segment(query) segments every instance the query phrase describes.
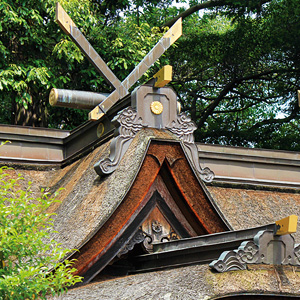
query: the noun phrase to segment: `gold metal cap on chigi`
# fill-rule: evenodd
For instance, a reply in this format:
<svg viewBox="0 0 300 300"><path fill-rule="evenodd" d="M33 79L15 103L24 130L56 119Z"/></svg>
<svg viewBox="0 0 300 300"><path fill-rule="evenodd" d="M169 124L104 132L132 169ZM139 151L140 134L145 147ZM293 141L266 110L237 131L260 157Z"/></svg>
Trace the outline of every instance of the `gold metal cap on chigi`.
<svg viewBox="0 0 300 300"><path fill-rule="evenodd" d="M49 102L51 106L55 106L57 103L58 97L58 93L56 88L52 88L49 95Z"/></svg>
<svg viewBox="0 0 300 300"><path fill-rule="evenodd" d="M163 106L161 102L157 101L153 101L150 106L150 108L152 112L153 113L157 115L161 114L163 111Z"/></svg>

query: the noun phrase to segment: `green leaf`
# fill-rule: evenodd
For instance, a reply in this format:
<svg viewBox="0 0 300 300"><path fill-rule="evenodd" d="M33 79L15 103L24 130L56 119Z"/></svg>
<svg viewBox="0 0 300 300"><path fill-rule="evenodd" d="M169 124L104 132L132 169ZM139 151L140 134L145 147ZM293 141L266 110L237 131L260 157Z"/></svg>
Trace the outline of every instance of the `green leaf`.
<svg viewBox="0 0 300 300"><path fill-rule="evenodd" d="M69 286L81 281L81 278L72 274L76 271L72 266L73 262L68 260L65 264L59 262L70 250L61 248L57 243L50 238L50 234L53 229L52 225L49 221L49 214L44 213L56 199L43 194L39 197L33 198L31 190L31 182L27 183L25 189L20 188L20 185L24 186L23 180L20 176L13 178L7 173L8 167L1 167L0 172L0 232L1 236L0 243L0 295L1 299L26 299L48 294L48 293L59 294ZM57 267L57 272L51 273L52 267Z"/></svg>

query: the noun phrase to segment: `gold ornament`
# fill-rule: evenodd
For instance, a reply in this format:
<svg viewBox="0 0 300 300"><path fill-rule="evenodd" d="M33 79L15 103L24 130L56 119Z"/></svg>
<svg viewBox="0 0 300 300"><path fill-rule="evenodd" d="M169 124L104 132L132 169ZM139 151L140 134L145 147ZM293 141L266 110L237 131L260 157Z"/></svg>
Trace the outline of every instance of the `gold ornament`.
<svg viewBox="0 0 300 300"><path fill-rule="evenodd" d="M58 98L58 94L57 89L53 88L52 88L49 95L49 102L51 106L55 106L57 102Z"/></svg>
<svg viewBox="0 0 300 300"><path fill-rule="evenodd" d="M161 114L163 111L163 107L162 103L158 101L155 101L151 103L150 108L152 112L153 113L157 115Z"/></svg>
<svg viewBox="0 0 300 300"><path fill-rule="evenodd" d="M102 135L103 135L105 127L104 127L103 123L99 123L98 127L97 128L97 135L99 139Z"/></svg>

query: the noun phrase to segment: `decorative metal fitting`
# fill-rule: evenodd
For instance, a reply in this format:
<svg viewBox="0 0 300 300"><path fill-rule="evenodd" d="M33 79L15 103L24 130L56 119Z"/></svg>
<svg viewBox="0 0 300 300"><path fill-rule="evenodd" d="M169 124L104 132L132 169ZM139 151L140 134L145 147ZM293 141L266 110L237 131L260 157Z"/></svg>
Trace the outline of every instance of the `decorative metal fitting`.
<svg viewBox="0 0 300 300"><path fill-rule="evenodd" d="M252 241L243 241L237 250L226 251L221 254L218 260L215 260L208 265L213 269L219 272L223 272L237 270L245 270L248 263L249 264L260 264L287 265L300 266L300 244L295 245L295 241L293 236L289 234L280 236L274 235L274 232L270 230L267 230L258 232Z"/></svg>

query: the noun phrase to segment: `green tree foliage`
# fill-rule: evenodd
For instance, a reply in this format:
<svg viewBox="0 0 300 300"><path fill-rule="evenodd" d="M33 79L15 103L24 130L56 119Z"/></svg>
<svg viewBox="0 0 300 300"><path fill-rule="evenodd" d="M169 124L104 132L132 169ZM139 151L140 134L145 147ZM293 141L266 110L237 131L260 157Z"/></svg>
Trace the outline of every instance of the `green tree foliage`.
<svg viewBox="0 0 300 300"><path fill-rule="evenodd" d="M54 9L55 1L41 1L33 0L29 1L13 0L0 1L0 17L1 21L0 26L0 71L1 109L4 113L1 114L1 122L24 125L41 126L47 126L47 110L46 101L48 92L52 86L61 86L69 79L64 77L64 72L73 67L73 64L69 65L68 61L75 62L81 61L83 58L80 52L74 46L70 45L70 53L67 62L62 62L58 60L59 53L53 53L54 46L61 41L62 35L57 29L57 26L54 21ZM78 4L77 9L84 9L84 4ZM72 2L75 9L75 1Z"/></svg>
<svg viewBox="0 0 300 300"><path fill-rule="evenodd" d="M87 112L71 109L52 108L48 104L49 93L52 87L103 92L109 92L110 88L69 38L60 29L55 20L55 0L0 0L0 97L1 123L61 128L70 129L81 124L87 117ZM151 48L157 39L158 30L144 23L139 26L129 14L125 23L124 18L110 18L112 12L118 13L123 8L128 6L113 1L106 7L113 10L106 13L102 9L97 10L97 3L89 0L61 0L61 4L95 48L112 69L121 79L126 77L133 68Z"/></svg>
<svg viewBox="0 0 300 300"><path fill-rule="evenodd" d="M3 167L0 170L0 282L0 299L6 300L13 299L46 299L47 294L59 294L66 291L67 287L81 281L80 276L73 276L74 270L70 261L65 260L64 263L60 262L69 250L62 250L57 243L50 239L50 234L53 229L51 221L51 215L44 212L55 199L51 197L46 193L42 191L41 197L36 198L32 196L30 182L25 189L20 186L24 186L23 179L19 176L16 178L10 176L7 168ZM55 272L51 271L55 268Z"/></svg>
<svg viewBox="0 0 300 300"><path fill-rule="evenodd" d="M252 6L242 7L243 1L226 1L227 5L217 6L205 11L201 16L194 14L185 19L184 29L184 35L178 42L178 47L173 52L170 58L171 63L175 66L176 73L172 85L177 90L184 110L190 112L192 118L197 124L196 140L204 142L282 149L300 150L298 134L300 127L299 119L300 115L296 93L299 88L300 70L299 60L300 40L297 36L300 31L299 15L300 9L300 1L272 0L258 8L259 1L253 1Z"/></svg>
<svg viewBox="0 0 300 300"><path fill-rule="evenodd" d="M204 142L283 149L300 150L297 134L300 128L296 92L299 88L299 50L300 46L299 31L300 2L296 0L236 0L176 1L187 5L186 9L177 7L172 0L155 0L141 1L64 0L60 2L93 46L120 79L124 79L156 42L165 26L171 26L179 16L183 18L183 35L174 47L166 53L139 83L146 81L162 64L169 63L174 66L174 79L171 84L177 92L184 111L188 112L197 125L196 140ZM70 129L86 120L87 112L50 107L47 103L49 92L52 87L110 93L111 89L54 21L54 0L0 0L0 67L0 98L1 122L7 123Z"/></svg>

